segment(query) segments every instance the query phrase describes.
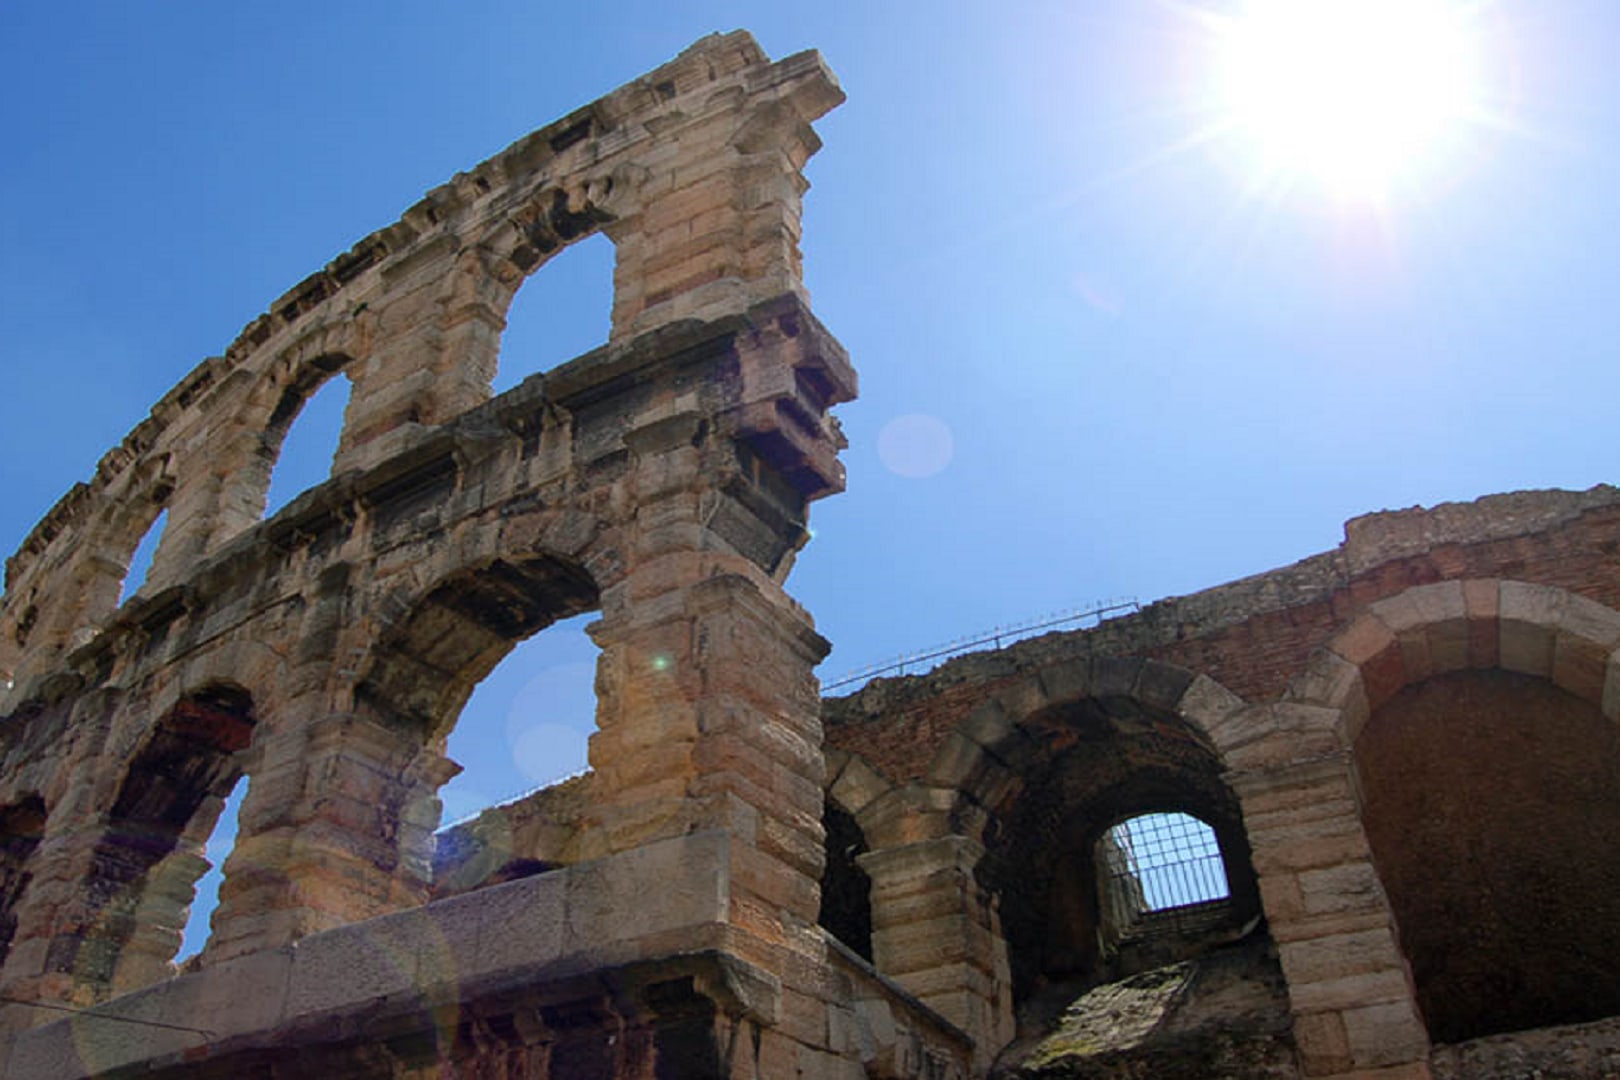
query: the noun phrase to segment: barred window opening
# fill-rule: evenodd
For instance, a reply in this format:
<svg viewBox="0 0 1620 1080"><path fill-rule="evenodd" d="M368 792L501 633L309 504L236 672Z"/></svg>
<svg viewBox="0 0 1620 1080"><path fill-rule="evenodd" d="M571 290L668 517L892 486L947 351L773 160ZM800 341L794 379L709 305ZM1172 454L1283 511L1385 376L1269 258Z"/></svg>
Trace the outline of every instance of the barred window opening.
<svg viewBox="0 0 1620 1080"><path fill-rule="evenodd" d="M1230 891L1219 845L1213 829L1198 819L1184 813L1149 813L1114 825L1100 841L1100 861L1107 872L1106 894L1114 924L1125 928L1151 913L1185 908L1227 899Z"/></svg>

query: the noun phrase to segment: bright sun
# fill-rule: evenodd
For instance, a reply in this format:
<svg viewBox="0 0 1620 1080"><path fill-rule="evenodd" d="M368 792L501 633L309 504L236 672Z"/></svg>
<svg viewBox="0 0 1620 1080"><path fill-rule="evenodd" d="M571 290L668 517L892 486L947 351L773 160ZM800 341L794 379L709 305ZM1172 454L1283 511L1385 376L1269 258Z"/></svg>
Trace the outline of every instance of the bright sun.
<svg viewBox="0 0 1620 1080"><path fill-rule="evenodd" d="M1442 0L1249 0L1242 13L1221 24L1221 109L1230 127L1257 158L1262 177L1312 176L1338 196L1358 200L1380 200L1403 175L1421 169L1447 131L1476 110L1480 90L1478 46L1471 20L1459 3Z"/></svg>

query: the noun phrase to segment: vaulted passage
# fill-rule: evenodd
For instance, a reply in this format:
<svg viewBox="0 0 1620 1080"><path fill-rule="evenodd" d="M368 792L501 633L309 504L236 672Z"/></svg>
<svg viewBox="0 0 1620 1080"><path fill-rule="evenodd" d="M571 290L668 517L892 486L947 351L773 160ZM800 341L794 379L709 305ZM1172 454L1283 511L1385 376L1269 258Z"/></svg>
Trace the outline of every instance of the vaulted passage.
<svg viewBox="0 0 1620 1080"><path fill-rule="evenodd" d="M1620 1012L1620 846L1620 737L1596 707L1541 679L1498 670L1454 672L1406 688L1376 711L1354 746L1364 797L1364 821L1378 870L1395 913L1431 1037L1441 1044L1544 1025L1590 1020Z"/></svg>
<svg viewBox="0 0 1620 1080"><path fill-rule="evenodd" d="M51 964L98 993L140 985L162 976L179 948L196 882L209 866L202 850L241 771L239 753L251 743L255 721L249 696L235 687L216 687L184 698L166 716L132 760L101 839L94 850L92 872L77 909L78 934L56 938Z"/></svg>
<svg viewBox="0 0 1620 1080"><path fill-rule="evenodd" d="M1039 1023L1043 1012L1068 1002L1082 988L1193 955L1218 938L1229 937L1258 910L1258 899L1236 797L1225 784L1215 752L1184 722L1127 698L1088 699L1048 710L1026 722L1026 730L1040 736L1050 756L1029 770L1020 796L1001 813L980 871L981 880L999 895L1016 1001L1025 1012L1021 1022ZM1199 849L1185 860L1174 849L1189 837ZM1149 836L1165 824L1171 826L1168 847Z"/></svg>

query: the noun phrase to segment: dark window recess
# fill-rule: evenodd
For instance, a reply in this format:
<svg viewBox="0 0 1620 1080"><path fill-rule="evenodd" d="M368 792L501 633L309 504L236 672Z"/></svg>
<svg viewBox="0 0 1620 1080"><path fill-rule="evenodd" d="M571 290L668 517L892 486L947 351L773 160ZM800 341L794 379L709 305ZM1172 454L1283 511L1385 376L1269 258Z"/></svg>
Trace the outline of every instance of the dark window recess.
<svg viewBox="0 0 1620 1080"><path fill-rule="evenodd" d="M870 879L856 861L867 849L863 833L853 816L828 803L825 808L823 822L826 835L827 856L821 884L821 908L817 922L840 941L869 962L873 960Z"/></svg>
<svg viewBox="0 0 1620 1080"><path fill-rule="evenodd" d="M1105 920L1123 933L1182 929L1181 923L1196 912L1227 900L1230 893L1221 852L1213 828L1198 819L1184 813L1150 813L1129 819L1110 828L1098 842L1098 864L1104 868Z"/></svg>

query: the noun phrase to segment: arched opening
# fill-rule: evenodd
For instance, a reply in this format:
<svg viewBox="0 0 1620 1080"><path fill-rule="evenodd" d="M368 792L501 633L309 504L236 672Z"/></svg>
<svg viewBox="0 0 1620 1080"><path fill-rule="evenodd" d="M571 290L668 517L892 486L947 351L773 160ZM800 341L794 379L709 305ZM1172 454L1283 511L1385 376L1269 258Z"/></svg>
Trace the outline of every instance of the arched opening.
<svg viewBox="0 0 1620 1080"><path fill-rule="evenodd" d="M76 982L95 998L133 989L171 975L196 884L207 868L203 848L241 774L240 754L250 743L255 723L250 695L234 686L215 686L185 697L163 718L130 763L95 850L92 876L81 893L74 926L52 948L55 969L73 972Z"/></svg>
<svg viewBox="0 0 1620 1080"><path fill-rule="evenodd" d="M531 375L540 373L606 343L610 335L615 249L607 235L597 232L560 250L523 282L508 308L493 389L496 394L512 388Z"/></svg>
<svg viewBox="0 0 1620 1080"><path fill-rule="evenodd" d="M214 827L206 841L202 854L208 866L195 883L194 893L182 931L182 940L174 962L181 964L200 953L207 941L211 928L212 915L219 903L219 890L223 882L224 863L232 848L239 826L239 814L248 789L248 782L244 779L237 782L225 800Z"/></svg>
<svg viewBox="0 0 1620 1080"><path fill-rule="evenodd" d="M829 801L825 804L823 819L826 849L826 860L821 881L821 904L817 923L853 951L870 963L873 959L872 936L871 878L859 865L859 857L868 850L864 834L854 817Z"/></svg>
<svg viewBox="0 0 1620 1080"><path fill-rule="evenodd" d="M586 743L595 726L595 665L597 649L584 630L594 616L588 613L565 618L520 642L474 687L450 734L446 750L463 770L440 790L447 821L456 821L477 811L561 781L586 769Z"/></svg>
<svg viewBox="0 0 1620 1080"><path fill-rule="evenodd" d="M142 537L132 552L121 584L117 603L120 607L139 591L147 580L157 548L168 521L168 508L161 508L146 529Z"/></svg>
<svg viewBox="0 0 1620 1080"><path fill-rule="evenodd" d="M17 905L32 876L30 860L43 835L46 817L43 801L36 796L27 798L0 811L0 968L3 966L16 930Z"/></svg>
<svg viewBox="0 0 1620 1080"><path fill-rule="evenodd" d="M1353 744L1366 833L1399 930L1430 1036L1438 1043L1620 1014L1620 880L1620 739L1612 722L1593 704L1546 680L1497 669L1455 671L1407 686L1376 708Z"/></svg>
<svg viewBox="0 0 1620 1080"><path fill-rule="evenodd" d="M268 475L264 516L272 516L304 491L328 479L338 447L351 388L350 379L333 374L343 362L343 357L329 357L313 363L305 381L314 385L294 384L285 391L273 412L263 438L261 467Z"/></svg>
<svg viewBox="0 0 1620 1080"><path fill-rule="evenodd" d="M1237 797L1225 783L1221 761L1201 735L1179 718L1130 698L1104 696L1052 707L1024 721L1023 731L1043 748L1003 804L989 807L993 815L978 879L997 896L1021 1030L1038 1030L1088 988L1192 957L1246 935L1259 913L1258 891Z"/></svg>
<svg viewBox="0 0 1620 1080"><path fill-rule="evenodd" d="M1098 867L1104 937L1117 942L1129 939L1186 932L1201 923L1222 921L1226 916L1230 896L1223 855L1214 828L1198 818L1181 812L1154 812L1134 816L1107 828L1098 842L1094 860Z"/></svg>
<svg viewBox="0 0 1620 1080"><path fill-rule="evenodd" d="M401 795L399 802L449 797L452 815L459 817L485 802L489 791L531 790L537 782L583 767L582 743L594 724L595 645L583 634L583 615L599 605L597 587L583 568L558 558L494 559L435 587L379 648L369 673L357 689L357 702L383 723L432 754L446 755L477 686L502 669L471 721L470 739L454 739L454 748L470 757L474 776L449 793L425 790ZM460 831L433 875L454 878L453 892L488 884L516 859L550 866L560 861L555 847L566 826L568 784L544 789L502 809L497 852L486 851L475 822ZM434 851L407 853L402 860L432 866ZM526 816L532 829L513 840L512 820ZM540 634L534 646L517 653L520 644ZM489 728L503 731L504 738L490 739ZM508 668L501 662L516 654L518 660ZM547 792L563 792L549 803Z"/></svg>

